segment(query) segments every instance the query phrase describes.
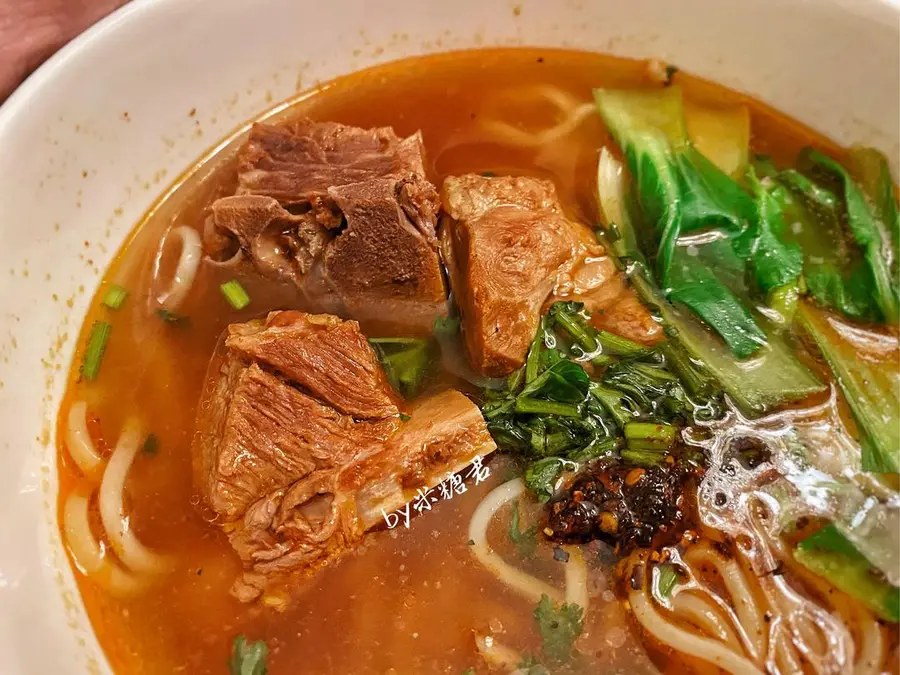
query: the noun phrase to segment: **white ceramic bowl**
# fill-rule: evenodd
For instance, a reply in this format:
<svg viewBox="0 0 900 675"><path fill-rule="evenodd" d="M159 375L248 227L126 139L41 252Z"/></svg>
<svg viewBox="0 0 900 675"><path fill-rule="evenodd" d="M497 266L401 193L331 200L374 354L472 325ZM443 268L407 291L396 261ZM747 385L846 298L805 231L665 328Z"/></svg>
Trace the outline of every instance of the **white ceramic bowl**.
<svg viewBox="0 0 900 675"><path fill-rule="evenodd" d="M900 120L900 8L890 0L628 0L455 0L451 2L400 0L136 0L63 49L27 81L0 109L0 456L0 670L7 674L109 671L88 625L59 539L56 521L54 422L81 319L102 272L134 224L174 178L241 123L315 82L378 62L419 53L494 45L548 45L666 59L688 70L759 97L843 143L860 141L876 145L897 163Z"/></svg>

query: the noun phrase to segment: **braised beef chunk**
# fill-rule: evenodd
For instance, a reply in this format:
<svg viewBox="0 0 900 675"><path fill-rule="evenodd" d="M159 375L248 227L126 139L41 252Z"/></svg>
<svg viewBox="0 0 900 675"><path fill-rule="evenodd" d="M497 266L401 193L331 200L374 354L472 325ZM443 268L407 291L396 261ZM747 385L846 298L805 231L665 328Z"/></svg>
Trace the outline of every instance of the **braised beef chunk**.
<svg viewBox="0 0 900 675"><path fill-rule="evenodd" d="M405 422L401 418L380 366L356 323L329 316L289 311L271 313L265 320L230 326L223 350L212 362L199 411L193 447L195 483L210 508L216 513L245 569L232 591L244 602L263 596L268 603L281 604L295 582L343 556L361 540L367 530L382 523L382 509L389 512L415 497L417 488L433 487L450 474L496 449L477 406L459 392L448 391L414 403Z"/></svg>
<svg viewBox="0 0 900 675"><path fill-rule="evenodd" d="M246 195L221 198L210 207L210 219L206 241L208 252L216 259L228 257L224 252L231 248L231 237L235 238L239 247L247 252L260 273L273 278L298 282L309 272L314 262L322 253L330 235L310 214L294 215L285 210L276 200L270 197Z"/></svg>
<svg viewBox="0 0 900 675"><path fill-rule="evenodd" d="M675 540L682 527L685 484L691 474L678 464L666 464L644 468L624 465L613 459L594 466L577 479L566 491L564 496L551 504L548 536L556 540L570 542L585 542L598 539L612 545L618 553L626 554L636 547L647 547L661 543L658 538Z"/></svg>
<svg viewBox="0 0 900 675"><path fill-rule="evenodd" d="M394 421L358 422L292 387L253 363L249 366L230 355L224 365L215 396L210 401L218 418L204 438L198 440L201 444L199 475L211 508L228 518L238 516L260 497L285 488L314 472L350 463L362 447L385 438L394 429Z"/></svg>
<svg viewBox="0 0 900 675"><path fill-rule="evenodd" d="M249 137L239 156L238 173L239 179L238 194L252 194L273 197L283 204L311 204L318 207L330 204L329 188L364 182L373 178L404 177L412 174L424 177L422 138L418 133L404 139L399 139L390 127L363 129L331 122L317 122L303 120L295 123L277 126L255 123Z"/></svg>
<svg viewBox="0 0 900 675"><path fill-rule="evenodd" d="M282 126L255 124L239 156L237 196L218 200L211 208L211 224L206 237L206 249L212 254L239 246L260 273L295 282L304 294L321 308L366 318L398 312L409 313L412 323L425 327L445 310L446 292L440 267L435 229L440 202L435 188L425 178L422 141L419 133L400 140L390 128L363 129L334 123L306 120Z"/></svg>
<svg viewBox="0 0 900 675"><path fill-rule="evenodd" d="M568 219L562 211L553 184L548 180L524 177L489 177L472 174L446 178L441 194L446 214L441 223L441 244L453 291L462 316L466 346L472 365L484 375L502 376L522 365L544 308L554 300L571 299L585 303L599 326L645 343L660 339L661 329L634 296L588 228Z"/></svg>
<svg viewBox="0 0 900 675"><path fill-rule="evenodd" d="M343 321L331 315L315 315L297 311L272 312L265 320L229 325L226 345L232 352L276 371L285 378L302 386L318 398L339 411L357 418L383 418L397 415L398 411L391 388L374 352L355 321Z"/></svg>
<svg viewBox="0 0 900 675"><path fill-rule="evenodd" d="M374 318L393 312L410 312L408 323L428 327L435 317L445 312L446 296L440 265L435 248L434 222L436 206L431 197L436 197L432 185L417 177L411 177L400 182L390 179L378 179L329 189L330 194L346 219L347 227L327 248L324 259L326 276L338 291L348 312L361 319Z"/></svg>
<svg viewBox="0 0 900 675"><path fill-rule="evenodd" d="M569 224L558 205L553 184L545 180L522 177L489 178L471 174L446 179L443 186L443 202L448 215L442 223L442 247L456 301L462 317L465 342L472 367L487 376L502 376L520 366L538 326L542 306L553 289L560 270L575 254L575 245Z"/></svg>

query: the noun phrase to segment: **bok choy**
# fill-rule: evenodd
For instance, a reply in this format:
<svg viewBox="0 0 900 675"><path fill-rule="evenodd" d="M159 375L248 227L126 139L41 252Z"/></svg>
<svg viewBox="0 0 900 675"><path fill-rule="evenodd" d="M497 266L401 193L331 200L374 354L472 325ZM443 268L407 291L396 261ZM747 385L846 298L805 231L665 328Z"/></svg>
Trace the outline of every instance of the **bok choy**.
<svg viewBox="0 0 900 675"><path fill-rule="evenodd" d="M842 325L815 308L805 304L798 311L799 322L815 342L832 371L862 432L862 468L867 471L882 472L898 472L900 468L900 375L898 371L896 338L884 338L895 343L884 350L886 357L868 353L838 330Z"/></svg>
<svg viewBox="0 0 900 675"><path fill-rule="evenodd" d="M611 252L622 261L629 263L630 280L644 302L657 308L663 320L675 333L674 339L690 356L682 361L696 360L702 363L708 375L717 380L741 408L754 413L764 412L784 402L803 398L824 388L806 366L799 362L779 335L770 334L766 344L753 359L742 362L695 317L667 301L644 261L644 255L638 247L638 234L634 227L629 208L631 198L628 187L628 178L619 162L604 148L601 153L598 169L598 188L600 204L608 229L614 224L618 236L610 245Z"/></svg>
<svg viewBox="0 0 900 675"><path fill-rule="evenodd" d="M688 139L684 119L681 91L676 87L650 91L625 91L595 90L595 101L604 122L622 149L632 175L642 218L653 230L642 237L654 254L657 280L667 298L684 305L717 332L738 358L751 357L766 341L766 336L735 292L743 278L744 262L733 248L733 239L745 230L745 223L754 217L754 202L739 185L696 150Z"/></svg>
<svg viewBox="0 0 900 675"><path fill-rule="evenodd" d="M798 161L807 173L836 188L843 195L844 211L847 227L854 242L861 250L870 282L872 295L882 318L889 324L896 324L900 318L900 300L898 296L898 280L892 269L896 263L898 242L890 230L896 229L896 204L889 175L881 171L877 180L866 182L872 197L867 196L846 169L833 159L815 150L806 149ZM888 186L881 185L887 180ZM888 224L885 220L894 221Z"/></svg>
<svg viewBox="0 0 900 675"><path fill-rule="evenodd" d="M900 589L890 584L884 577L840 532L833 524L830 524L801 541L794 550L794 557L802 564L813 572L823 577L838 588L867 605L881 617L892 622L900 622Z"/></svg>

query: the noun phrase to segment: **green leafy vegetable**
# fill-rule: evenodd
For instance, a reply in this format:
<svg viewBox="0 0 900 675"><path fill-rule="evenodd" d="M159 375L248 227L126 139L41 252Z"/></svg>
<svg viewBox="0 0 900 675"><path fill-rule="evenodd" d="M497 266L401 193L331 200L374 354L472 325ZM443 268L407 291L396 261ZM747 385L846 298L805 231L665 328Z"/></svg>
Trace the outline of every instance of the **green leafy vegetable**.
<svg viewBox="0 0 900 675"><path fill-rule="evenodd" d="M801 399L824 388L815 376L795 356L780 336L769 333L767 344L754 359L745 364L739 361L693 316L669 303L657 286L643 260L643 254L636 247L637 235L625 203L625 178L616 161L604 149L598 168L598 184L599 198L607 222L616 222L620 236L610 248L620 259L629 261L631 282L645 304L656 307L658 313L688 357L674 360L671 367L683 369L701 362L706 373L731 395L735 402L747 412L758 414L789 401ZM691 385L699 385L698 381L691 380Z"/></svg>
<svg viewBox="0 0 900 675"><path fill-rule="evenodd" d="M268 671L266 662L268 654L268 647L264 641L248 642L243 635L239 635L234 641L231 656L228 663L230 675L267 675Z"/></svg>
<svg viewBox="0 0 900 675"><path fill-rule="evenodd" d="M111 332L111 326L108 322L102 321L96 321L93 325L89 336L87 346L84 355L81 371L84 378L88 380L93 380L97 377Z"/></svg>
<svg viewBox="0 0 900 675"><path fill-rule="evenodd" d="M576 405L541 400L520 396L515 400L515 411L521 413L561 415L565 417L580 418L582 414Z"/></svg>
<svg viewBox="0 0 900 675"><path fill-rule="evenodd" d="M575 642L583 630L583 609L575 603L564 603L557 608L545 593L533 613L538 624L538 628L542 638L544 654L548 661L555 664L562 664L568 662L572 656Z"/></svg>
<svg viewBox="0 0 900 675"><path fill-rule="evenodd" d="M684 114L688 136L696 148L726 174L736 179L743 176L749 157L749 144L751 132L750 115L747 105L721 106L703 105L684 99Z"/></svg>
<svg viewBox="0 0 900 675"><path fill-rule="evenodd" d="M767 294L789 287L796 287L803 268L803 256L798 244L783 241L785 227L784 218L780 204L760 183L753 168L748 167L747 179L751 187L755 201L756 213L749 226L735 241L739 254L750 261L750 266L760 290Z"/></svg>
<svg viewBox="0 0 900 675"><path fill-rule="evenodd" d="M533 556L537 545L537 538L538 526L535 525L525 530L520 530L520 513L518 501L514 501L513 505L508 534L511 542L516 545L521 555L529 558Z"/></svg>
<svg viewBox="0 0 900 675"><path fill-rule="evenodd" d="M566 463L563 459L556 457L549 457L535 462L527 469L524 478L526 487L534 493L541 503L548 501L554 492L557 479L562 472Z"/></svg>
<svg viewBox="0 0 900 675"><path fill-rule="evenodd" d="M791 190L802 196L812 205L816 206L821 212L835 212L839 207L839 201L834 193L818 185L795 169L787 169L773 175Z"/></svg>
<svg viewBox="0 0 900 675"><path fill-rule="evenodd" d="M407 399L414 398L420 392L433 363L433 346L431 341L417 338L370 338L369 342L375 351L393 388Z"/></svg>
<svg viewBox="0 0 900 675"><path fill-rule="evenodd" d="M888 361L880 365L869 357L860 359L859 348L835 330L835 323L819 310L804 304L798 311L798 317L803 327L813 339L830 367L840 387L858 425L865 435L862 445L862 468L867 471L896 473L900 468L900 375L897 371L896 362Z"/></svg>
<svg viewBox="0 0 900 675"><path fill-rule="evenodd" d="M815 150L806 149L798 161L810 172L835 181L843 193L848 228L856 244L862 249L867 268L871 276L874 298L882 316L887 323L896 324L900 318L900 300L898 296L897 280L891 269L896 253L896 246L892 245L890 229L894 225L887 225L880 219L863 192L846 169L833 159Z"/></svg>
<svg viewBox="0 0 900 675"><path fill-rule="evenodd" d="M129 294L128 290L116 284L112 284L106 293L103 300L103 304L112 310L116 310L120 309Z"/></svg>
<svg viewBox="0 0 900 675"><path fill-rule="evenodd" d="M247 307L250 302L250 297L239 281L232 279L220 285L220 289L227 302L236 310L241 310Z"/></svg>
<svg viewBox="0 0 900 675"><path fill-rule="evenodd" d="M880 571L872 567L866 559L839 531L833 524L829 524L800 542L794 550L794 555L797 560L813 572L823 577L836 587L861 601L883 618L894 623L900 622L900 589L891 585L884 577Z"/></svg>
<svg viewBox="0 0 900 675"><path fill-rule="evenodd" d="M574 341L578 349L575 355L589 357L593 365L604 365L610 362L609 355L620 356L636 356L646 354L647 350L644 346L628 339L594 327L590 324L582 303L570 302L557 302L551 307L548 315L553 324L563 329Z"/></svg>
<svg viewBox="0 0 900 675"><path fill-rule="evenodd" d="M670 425L636 422L630 422L624 426L624 434L630 448L642 449L654 449L667 450L672 448L676 441L678 433L676 428Z"/></svg>
<svg viewBox="0 0 900 675"><path fill-rule="evenodd" d="M886 157L873 148L857 146L851 149L847 161L848 168L868 201L877 220L884 225L891 243L892 271L895 287L900 276L900 214L888 163Z"/></svg>
<svg viewBox="0 0 900 675"><path fill-rule="evenodd" d="M666 451L653 448L637 448L630 445L620 451L620 455L622 459L629 463L637 466L646 467L659 466L665 461Z"/></svg>
<svg viewBox="0 0 900 675"><path fill-rule="evenodd" d="M667 365L678 377L687 394L696 400L706 402L717 394L718 386L717 382L700 363L695 363L685 348L675 339L670 339L660 346L660 352L664 355Z"/></svg>
<svg viewBox="0 0 900 675"><path fill-rule="evenodd" d="M832 191L821 186L795 170L789 169L777 174L778 184L769 190L770 195L780 204L786 221L792 223L792 230L785 235L803 249L804 282L808 293L819 305L835 309L852 318L869 321L877 319L881 314L872 291L871 275L854 244L848 240L841 223L845 219L842 203Z"/></svg>
<svg viewBox="0 0 900 675"><path fill-rule="evenodd" d="M460 332L461 323L459 317L439 316L435 318L433 325L433 332L436 334L454 334Z"/></svg>
<svg viewBox="0 0 900 675"><path fill-rule="evenodd" d="M656 244L656 273L667 297L686 306L719 334L736 356L743 359L755 353L766 340L766 336L726 281L721 271L741 271L744 263L730 249L730 241L742 232L755 214L754 202L736 183L690 145L685 127L681 91L676 87L651 91L625 91L595 90L595 100L604 122L623 150L632 176L643 217L655 230L650 244ZM716 237L684 239L685 235L715 228ZM717 258L716 273L703 258Z"/></svg>
<svg viewBox="0 0 900 675"><path fill-rule="evenodd" d="M846 316L868 322L878 315L878 309L870 290L869 275L867 270L859 264L852 265L848 270L842 270L832 263L823 263L814 266L806 273L805 281L809 295L820 305L838 310Z"/></svg>

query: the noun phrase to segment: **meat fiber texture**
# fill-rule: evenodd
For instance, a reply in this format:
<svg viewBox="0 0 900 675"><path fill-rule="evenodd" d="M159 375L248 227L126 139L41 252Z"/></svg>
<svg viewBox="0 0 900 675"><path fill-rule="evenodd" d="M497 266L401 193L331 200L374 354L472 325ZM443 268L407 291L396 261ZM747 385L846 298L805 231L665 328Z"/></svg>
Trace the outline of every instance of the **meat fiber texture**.
<svg viewBox="0 0 900 675"><path fill-rule="evenodd" d="M211 205L205 239L206 250L213 258L227 258L238 249L257 272L268 277L295 283L311 305L365 320L401 311L411 324L427 329L436 317L446 313L446 293L438 255L438 244L435 232L440 201L433 185L425 178L423 141L418 133L400 140L391 128L363 129L334 123L302 121L280 126L255 124L238 158L236 195L217 200Z"/></svg>
<svg viewBox="0 0 900 675"><path fill-rule="evenodd" d="M262 597L269 605L284 606L299 581L343 556L359 544L367 530L380 526L383 516L411 501L419 488L429 488L496 448L476 405L453 389L403 405L389 386L376 356L354 321L295 311L273 312L264 320L229 326L221 349L211 363L197 421L193 450L195 484L227 533L245 568L232 591L244 602ZM410 419L401 420L401 405Z"/></svg>
<svg viewBox="0 0 900 675"><path fill-rule="evenodd" d="M523 365L529 344L537 330L543 309L556 300L583 301L597 326L643 343L653 343L661 337L661 329L626 284L623 277L588 228L568 218L559 203L554 185L549 180L519 176L491 177L469 174L445 179L441 193L445 212L441 225L441 246L452 290L462 317L464 338L471 365L484 376L500 377Z"/></svg>

